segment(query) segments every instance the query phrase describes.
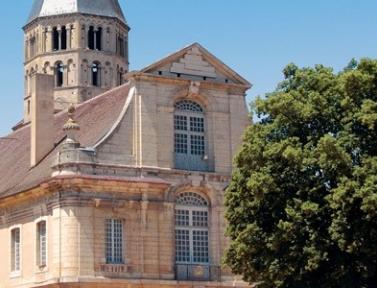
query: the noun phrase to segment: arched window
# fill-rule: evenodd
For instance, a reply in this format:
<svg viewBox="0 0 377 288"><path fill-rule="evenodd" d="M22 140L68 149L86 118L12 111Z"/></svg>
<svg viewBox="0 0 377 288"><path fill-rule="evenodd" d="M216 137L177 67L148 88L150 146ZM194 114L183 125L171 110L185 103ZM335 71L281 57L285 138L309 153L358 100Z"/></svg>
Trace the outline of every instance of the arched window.
<svg viewBox="0 0 377 288"><path fill-rule="evenodd" d="M94 37L95 39L94 35L95 33L94 31L94 27L92 26L90 26L88 32L88 47L89 49L94 50L95 48L95 42Z"/></svg>
<svg viewBox="0 0 377 288"><path fill-rule="evenodd" d="M92 85L98 87L101 85L101 79L100 74L101 76L100 68L100 64L98 62L94 62L92 65Z"/></svg>
<svg viewBox="0 0 377 288"><path fill-rule="evenodd" d="M62 27L58 29L58 27L53 27L52 34L52 45L53 51L64 50L68 49L67 48L67 31L66 26L62 26Z"/></svg>
<svg viewBox="0 0 377 288"><path fill-rule="evenodd" d="M59 32L57 28L58 27L53 27L52 35L53 37L53 50L55 51L59 50Z"/></svg>
<svg viewBox="0 0 377 288"><path fill-rule="evenodd" d="M205 120L203 108L196 102L189 100L184 100L175 104L174 124L175 138L175 168L184 170L203 171L208 171L205 140Z"/></svg>
<svg viewBox="0 0 377 288"><path fill-rule="evenodd" d="M123 68L120 68L120 70L118 66L117 70L118 68L117 75L117 81L119 86L123 84L123 77L124 73L123 72Z"/></svg>
<svg viewBox="0 0 377 288"><path fill-rule="evenodd" d="M34 35L30 40L30 57L34 57L36 54L37 49L36 44L36 38Z"/></svg>
<svg viewBox="0 0 377 288"><path fill-rule="evenodd" d="M66 50L67 48L67 31L66 26L62 26L61 31L61 45L60 49L62 50Z"/></svg>
<svg viewBox="0 0 377 288"><path fill-rule="evenodd" d="M88 40L87 47L92 50L97 50L101 51L102 49L102 33L103 29L100 27L97 28L97 30L94 26L90 26L88 32Z"/></svg>
<svg viewBox="0 0 377 288"><path fill-rule="evenodd" d="M175 215L175 229L176 259L176 264L209 264L209 207L207 200L195 193L191 192L186 192L179 195L176 200Z"/></svg>
<svg viewBox="0 0 377 288"><path fill-rule="evenodd" d="M56 86L58 87L62 87L63 86L64 72L64 67L62 63L60 62L59 61L56 65L55 70Z"/></svg>
<svg viewBox="0 0 377 288"><path fill-rule="evenodd" d="M96 33L96 50L101 51L102 49L102 29L100 26L95 33Z"/></svg>

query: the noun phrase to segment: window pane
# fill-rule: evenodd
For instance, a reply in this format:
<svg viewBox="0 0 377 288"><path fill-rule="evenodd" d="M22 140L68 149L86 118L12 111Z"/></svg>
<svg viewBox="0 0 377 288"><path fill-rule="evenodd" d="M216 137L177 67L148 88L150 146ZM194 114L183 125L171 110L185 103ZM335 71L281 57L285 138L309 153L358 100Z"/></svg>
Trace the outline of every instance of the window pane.
<svg viewBox="0 0 377 288"><path fill-rule="evenodd" d="M190 131L193 132L204 132L204 118L200 117L190 117Z"/></svg>
<svg viewBox="0 0 377 288"><path fill-rule="evenodd" d="M205 147L204 140L204 136L195 135L191 135L191 153L192 155L196 155L203 156L205 153Z"/></svg>
<svg viewBox="0 0 377 288"><path fill-rule="evenodd" d="M38 224L38 234L37 238L38 242L37 247L38 251L37 252L37 265L40 266L46 266L47 261L46 240L46 223L47 222L43 221L39 223Z"/></svg>
<svg viewBox="0 0 377 288"><path fill-rule="evenodd" d="M188 150L188 138L186 134L180 134L176 133L175 136L175 152L178 153L183 154L187 154Z"/></svg>
<svg viewBox="0 0 377 288"><path fill-rule="evenodd" d="M190 100L184 100L175 104L175 106L176 110L181 111L187 112L202 113L203 111L202 107L198 104Z"/></svg>
<svg viewBox="0 0 377 288"><path fill-rule="evenodd" d="M176 210L175 213L175 218L176 226L189 226L189 211L187 210Z"/></svg>
<svg viewBox="0 0 377 288"><path fill-rule="evenodd" d="M174 122L175 130L187 131L187 117L185 116L179 115L175 115L174 118Z"/></svg>
<svg viewBox="0 0 377 288"><path fill-rule="evenodd" d="M12 258L11 261L11 270L14 271L20 271L20 229L18 228L11 230L11 244L12 242L11 249Z"/></svg>
<svg viewBox="0 0 377 288"><path fill-rule="evenodd" d="M197 194L192 192L184 192L186 193L182 193L177 197L176 202L176 203L180 205L191 206L205 207L209 205L208 204L206 200L204 198Z"/></svg>
<svg viewBox="0 0 377 288"><path fill-rule="evenodd" d="M176 262L190 262L190 235L188 230L176 230L175 236L176 240Z"/></svg>
<svg viewBox="0 0 377 288"><path fill-rule="evenodd" d="M209 262L208 251L208 231L200 231L194 230L193 233L193 262L196 263L207 263Z"/></svg>
<svg viewBox="0 0 377 288"><path fill-rule="evenodd" d="M122 221L118 219L115 219L114 222L113 240L114 242L114 262L117 263L122 263L123 261L123 236Z"/></svg>
<svg viewBox="0 0 377 288"><path fill-rule="evenodd" d="M123 223L121 219L106 219L106 262L109 264L119 264L123 263Z"/></svg>
<svg viewBox="0 0 377 288"><path fill-rule="evenodd" d="M206 211L194 211L192 212L193 218L193 226L196 227L208 227L208 212Z"/></svg>

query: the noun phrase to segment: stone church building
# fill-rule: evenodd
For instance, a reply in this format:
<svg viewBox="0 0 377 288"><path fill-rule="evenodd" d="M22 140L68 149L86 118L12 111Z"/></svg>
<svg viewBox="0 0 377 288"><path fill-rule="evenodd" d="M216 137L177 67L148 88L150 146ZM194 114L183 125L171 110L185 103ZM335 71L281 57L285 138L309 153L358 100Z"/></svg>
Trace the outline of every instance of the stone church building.
<svg viewBox="0 0 377 288"><path fill-rule="evenodd" d="M0 287L97 287L129 288L180 287L238 287L247 286L220 263L226 246L224 211L224 192L230 180L232 168L232 158L240 145L243 131L249 123L245 94L252 85L200 45L195 43L139 71L129 72L128 45L128 34L130 30L117 0L35 0L25 28L25 74L24 117L0 143Z"/></svg>

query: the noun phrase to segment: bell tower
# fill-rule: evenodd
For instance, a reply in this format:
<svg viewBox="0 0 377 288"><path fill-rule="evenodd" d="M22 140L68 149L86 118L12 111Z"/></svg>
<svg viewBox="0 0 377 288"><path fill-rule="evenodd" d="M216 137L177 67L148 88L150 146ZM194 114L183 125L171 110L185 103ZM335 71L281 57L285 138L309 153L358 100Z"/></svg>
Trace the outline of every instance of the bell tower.
<svg viewBox="0 0 377 288"><path fill-rule="evenodd" d="M67 108L71 103L76 104L83 102L117 86L122 84L124 73L128 72L129 63L128 58L128 33L130 29L117 0L34 0L31 12L24 30L25 40L24 44L25 50L24 74L25 80L24 115L24 123L30 122L31 100L32 91L31 78L35 73L42 73L54 76L54 88L53 93L55 110L57 111Z"/></svg>

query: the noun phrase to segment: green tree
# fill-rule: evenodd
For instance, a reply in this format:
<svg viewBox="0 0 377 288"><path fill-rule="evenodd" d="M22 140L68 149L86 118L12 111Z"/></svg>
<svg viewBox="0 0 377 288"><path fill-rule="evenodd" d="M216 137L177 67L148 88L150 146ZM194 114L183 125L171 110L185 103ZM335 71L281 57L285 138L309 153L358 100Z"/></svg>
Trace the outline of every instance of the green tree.
<svg viewBox="0 0 377 288"><path fill-rule="evenodd" d="M242 275L247 282L259 282L260 287L304 288L309 287L344 288L377 287L376 269L377 265L377 60L363 59L358 64L354 61L341 73L334 73L332 69L319 65L312 68L299 68L292 63L284 69L285 79L276 90L264 99L257 99L254 104L255 112L261 121L250 126L245 133L243 146L235 160L236 169L226 193L227 219L229 223L227 232L231 242L224 261L234 273Z"/></svg>

